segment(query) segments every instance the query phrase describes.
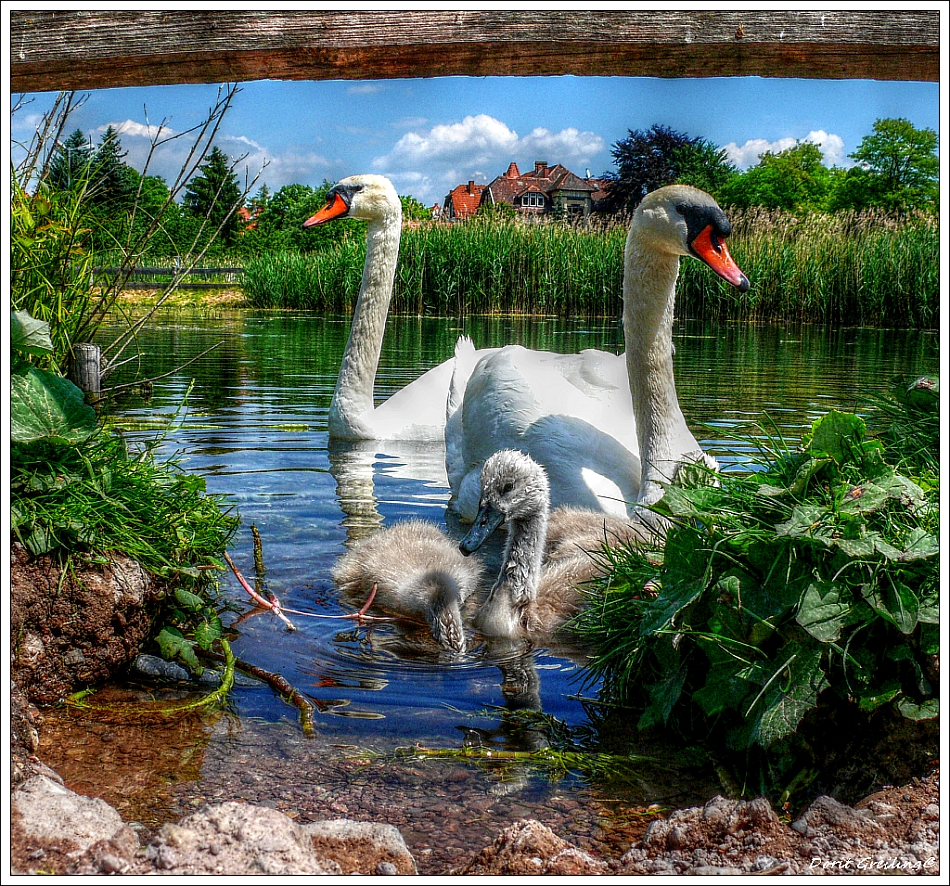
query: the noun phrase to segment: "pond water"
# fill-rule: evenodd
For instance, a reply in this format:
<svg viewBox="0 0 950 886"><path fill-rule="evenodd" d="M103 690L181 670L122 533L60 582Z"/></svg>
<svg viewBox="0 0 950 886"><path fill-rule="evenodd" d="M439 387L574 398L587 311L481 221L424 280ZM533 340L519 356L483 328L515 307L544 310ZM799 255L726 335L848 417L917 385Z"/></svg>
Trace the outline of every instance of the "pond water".
<svg viewBox="0 0 950 886"><path fill-rule="evenodd" d="M701 801L719 789L711 772L686 770L599 714L596 685L585 687L574 650L542 649L515 659L496 659L478 647L459 659L448 658L398 625L293 617L298 630L292 633L270 614L239 621L235 612L233 650L240 659L282 675L317 705L314 737L304 738L296 711L267 686L253 683L236 688L231 710L186 731L122 733L117 742L128 753L115 757L116 727L63 721L43 734L49 748L71 732L69 766L76 784L98 784L98 793L147 825L174 818L205 797L264 802L305 818L349 816L400 823L412 849L434 869L457 853L478 850L509 819L546 816L575 831L578 841L603 850L615 824L654 804L666 807ZM286 607L332 616L353 611L338 598L329 571L349 541L402 518L424 516L460 538L463 531L445 509L449 498L441 445L379 444L329 447L325 422L350 318L227 310L218 314L169 313L141 334L139 376L158 377L150 401L130 394L110 409L133 446L165 433L159 453L177 454L184 469L206 476L208 491L225 496L243 519L231 555L249 580L254 574L252 523L262 535L266 585ZM767 413L788 442L796 442L814 419L832 408L860 410L866 396L885 391L892 376L936 371L938 359L937 333L741 324L712 326L682 321L675 326L676 378L680 402L697 437L727 470L747 462L752 446L729 438ZM376 391L378 401L451 354L458 334L470 334L478 347L514 342L567 353L589 347L622 350L620 325L610 320L389 318ZM503 750L527 750L548 739L512 716L514 707L536 710L556 719L597 748L657 755L662 762L625 786L572 776L550 779L527 771L515 779L461 762L391 757L397 747L457 748L473 742ZM252 608L233 576L224 575L221 588L239 613ZM112 736L108 766L96 755L102 730ZM178 372L174 370L214 344L218 347ZM103 788L110 765L120 787ZM130 787L130 771L153 775ZM522 690L513 697L501 691L513 681ZM469 829L444 826L461 815ZM193 378L185 409L180 403Z"/></svg>

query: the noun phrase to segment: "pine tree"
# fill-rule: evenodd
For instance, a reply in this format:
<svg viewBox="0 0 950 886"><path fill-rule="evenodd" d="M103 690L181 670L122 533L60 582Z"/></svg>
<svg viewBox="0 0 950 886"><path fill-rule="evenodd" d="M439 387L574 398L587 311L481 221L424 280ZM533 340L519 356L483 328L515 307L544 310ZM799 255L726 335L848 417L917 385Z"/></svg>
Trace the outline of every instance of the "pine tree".
<svg viewBox="0 0 950 886"><path fill-rule="evenodd" d="M221 227L220 239L227 244L233 243L241 223L237 210L241 204L242 194L228 158L222 150L215 146L206 156L198 174L192 178L188 185L184 199L185 210L194 217L208 219L211 224L209 233Z"/></svg>
<svg viewBox="0 0 950 886"><path fill-rule="evenodd" d="M60 190L65 190L83 187L89 179L94 152L89 140L81 130L77 129L68 138L65 143L58 144L48 170L47 179L52 186Z"/></svg>
<svg viewBox="0 0 950 886"><path fill-rule="evenodd" d="M93 174L90 186L89 196L94 205L101 207L111 212L124 212L129 210L134 199L137 176L123 161L128 152L123 152L117 131L110 124L103 135L92 163Z"/></svg>

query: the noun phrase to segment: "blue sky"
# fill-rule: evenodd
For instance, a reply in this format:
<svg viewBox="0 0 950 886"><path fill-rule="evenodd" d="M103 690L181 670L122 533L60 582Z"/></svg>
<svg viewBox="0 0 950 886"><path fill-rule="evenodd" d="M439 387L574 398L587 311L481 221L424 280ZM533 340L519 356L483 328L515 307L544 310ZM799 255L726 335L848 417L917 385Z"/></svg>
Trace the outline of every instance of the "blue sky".
<svg viewBox="0 0 950 886"><path fill-rule="evenodd" d="M780 150L804 139L821 144L827 165L851 165L847 157L880 117L906 117L916 126L939 130L939 87L936 83L745 78L678 79L582 77L451 77L377 81L260 81L243 84L223 124L216 143L233 158L248 154L239 169L243 180L245 166L253 178L268 161L257 185L265 181L272 192L289 183L316 185L355 173L376 172L390 176L398 190L432 206L456 185L471 179L484 184L503 172L512 159L526 170L537 160L563 164L576 173L598 175L614 167L610 148L630 131L661 124L723 146L741 169L754 164L761 150ZM66 128L69 133L79 127L97 144L106 125L117 126L129 163L141 170L148 147L148 125L162 122L178 133L196 124L215 101L218 88L212 84L93 90ZM37 94L10 122L13 141L30 137L38 115L51 105L53 94ZM182 138L158 152L149 171L172 180L187 146Z"/></svg>

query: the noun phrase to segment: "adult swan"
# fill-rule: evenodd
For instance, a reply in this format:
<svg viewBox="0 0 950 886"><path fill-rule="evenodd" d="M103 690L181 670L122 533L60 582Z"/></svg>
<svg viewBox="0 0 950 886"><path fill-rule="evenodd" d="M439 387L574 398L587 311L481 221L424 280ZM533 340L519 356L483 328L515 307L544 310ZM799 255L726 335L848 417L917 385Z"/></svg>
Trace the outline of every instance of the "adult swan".
<svg viewBox="0 0 950 886"><path fill-rule="evenodd" d="M398 195L388 179L377 175L354 175L341 180L330 190L325 207L304 222L305 228L338 218L358 218L368 221L366 254L360 290L328 417L329 436L333 439L353 441L382 440L442 441L444 432L447 396L456 362L454 358L429 370L378 406L374 404L374 386L392 291L401 235L402 209ZM489 351L476 352L468 339L459 339L455 352L466 355L465 365L474 365L476 357Z"/></svg>
<svg viewBox="0 0 950 886"><path fill-rule="evenodd" d="M502 449L520 449L546 468L550 482L552 506L575 505L624 516L633 514L637 505L655 502L681 462L702 459L714 466L716 462L704 453L686 424L674 387L672 330L675 290L680 255L696 257L740 291L747 291L749 282L728 253L724 239L732 231L727 217L709 194L689 186L673 185L649 193L637 207L626 242L623 285L625 356L590 349L572 356L508 346L481 358L472 368L457 360L460 372L449 393L450 414L446 426L446 465L455 508L463 520L474 520L478 507L480 468L491 454Z"/></svg>

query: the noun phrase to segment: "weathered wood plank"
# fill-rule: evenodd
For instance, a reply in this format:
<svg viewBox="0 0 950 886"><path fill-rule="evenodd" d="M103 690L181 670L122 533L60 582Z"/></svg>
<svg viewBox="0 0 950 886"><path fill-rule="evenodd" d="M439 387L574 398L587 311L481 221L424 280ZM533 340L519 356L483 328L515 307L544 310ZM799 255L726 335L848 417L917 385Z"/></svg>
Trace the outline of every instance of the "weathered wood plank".
<svg viewBox="0 0 950 886"><path fill-rule="evenodd" d="M81 11L13 10L10 18L11 86L16 92L261 79L374 79L452 75L490 75L761 76L937 80L939 75L939 11L570 11L361 11Z"/></svg>

